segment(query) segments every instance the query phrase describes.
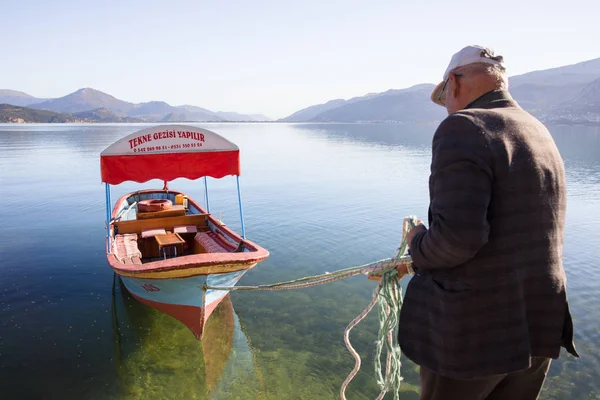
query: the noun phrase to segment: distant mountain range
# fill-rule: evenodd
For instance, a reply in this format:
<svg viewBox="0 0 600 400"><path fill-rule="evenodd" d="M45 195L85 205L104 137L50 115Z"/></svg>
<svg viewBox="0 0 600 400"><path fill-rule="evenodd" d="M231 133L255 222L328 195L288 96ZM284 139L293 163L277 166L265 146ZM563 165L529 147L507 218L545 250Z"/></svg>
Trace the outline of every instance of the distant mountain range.
<svg viewBox="0 0 600 400"><path fill-rule="evenodd" d="M45 118L54 122L68 121L105 122L176 122L271 121L268 117L258 114L249 115L232 112L213 111L192 105L172 106L162 101L152 101L137 104L117 99L113 96L91 88L84 88L58 99L36 98L25 93L12 90L0 90L0 104L9 104L18 108L3 107L0 111L0 121L14 120L32 122ZM543 121L566 123L585 123L600 124L600 58L575 64L509 77L509 90L520 105ZM429 99L434 84L419 84L409 88L369 94L347 100L337 99L305 108L277 121L282 122L378 122L394 121L407 122L429 122L442 120L446 115L445 109L432 103ZM37 113L33 110L50 112L55 114ZM17 107L28 107L24 111Z"/></svg>
<svg viewBox="0 0 600 400"><path fill-rule="evenodd" d="M142 120L130 117L119 117L109 110L102 108L94 110L75 113L72 114L55 112L5 104L0 104L0 123L78 123L101 122L143 122Z"/></svg>
<svg viewBox="0 0 600 400"><path fill-rule="evenodd" d="M37 98L23 92L13 90L5 89L0 89L0 104L8 104L16 106L28 106L32 104L38 103L46 100L47 99Z"/></svg>
<svg viewBox="0 0 600 400"><path fill-rule="evenodd" d="M83 122L76 119L76 117L69 115L47 111L37 110L19 106L15 106L8 104L0 104L0 123L21 123L25 122L38 123L51 123L74 122Z"/></svg>
<svg viewBox="0 0 600 400"><path fill-rule="evenodd" d="M64 114L61 118L47 114L48 118L71 120L85 119L90 122L130 122L134 121L143 122L168 121L177 122L233 121L237 122L246 121L256 122L261 121L270 121L271 119L263 115L257 114L247 115L234 112L215 112L199 107L187 105L179 106L172 106L165 102L159 101L152 101L137 104L117 99L113 96L91 88L84 88L63 97L54 99L40 99L19 91L0 89L0 104L24 107L35 110L41 110ZM21 115L42 116L31 112L25 112L21 111ZM34 122L26 120L24 122ZM8 111L5 107L4 112Z"/></svg>
<svg viewBox="0 0 600 400"><path fill-rule="evenodd" d="M509 90L520 105L543 121L567 123L600 123L600 58L572 65L527 73L509 78ZM357 97L348 100L338 99L305 108L279 120L283 122L373 122L398 121L407 122L439 121L446 116L446 111L429 100L434 84L421 84L406 89L394 90Z"/></svg>

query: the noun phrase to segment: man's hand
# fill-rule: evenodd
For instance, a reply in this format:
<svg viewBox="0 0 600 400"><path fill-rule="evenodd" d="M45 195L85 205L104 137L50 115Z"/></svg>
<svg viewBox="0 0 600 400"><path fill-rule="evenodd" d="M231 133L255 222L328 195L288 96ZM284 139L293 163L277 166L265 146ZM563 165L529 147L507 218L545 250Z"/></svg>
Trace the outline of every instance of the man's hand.
<svg viewBox="0 0 600 400"><path fill-rule="evenodd" d="M410 249L410 247L412 240L417 233L422 232L427 230L422 220L418 220L416 226L410 230L408 234L407 235L407 240L408 246Z"/></svg>
<svg viewBox="0 0 600 400"><path fill-rule="evenodd" d="M404 276L408 274L408 270L407 265L403 264L396 268L397 270L398 278L399 280L403 278ZM381 275L377 275L373 274L375 275L369 275L368 278L370 280L374 280L378 281L381 280Z"/></svg>
<svg viewBox="0 0 600 400"><path fill-rule="evenodd" d="M407 240L409 248L413 237L418 233L427 230L422 220L418 220L416 226L410 230L407 236ZM404 264L397 267L397 272L399 280L409 273L407 265ZM374 274L368 276L368 280L374 280L378 281L381 280L381 275Z"/></svg>

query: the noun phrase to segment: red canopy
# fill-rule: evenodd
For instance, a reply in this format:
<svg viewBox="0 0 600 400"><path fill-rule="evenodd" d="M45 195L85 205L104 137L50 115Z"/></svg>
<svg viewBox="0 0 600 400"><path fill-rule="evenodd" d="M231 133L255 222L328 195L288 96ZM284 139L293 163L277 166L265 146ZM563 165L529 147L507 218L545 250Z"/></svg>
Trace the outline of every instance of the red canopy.
<svg viewBox="0 0 600 400"><path fill-rule="evenodd" d="M117 141L103 151L100 156L101 172L102 181L110 184L119 184L129 180L141 183L153 179L168 181L179 178L197 179L206 176L221 178L228 175L240 175L239 148L233 143L215 133L205 129L183 125L165 125L143 129L129 135Z"/></svg>

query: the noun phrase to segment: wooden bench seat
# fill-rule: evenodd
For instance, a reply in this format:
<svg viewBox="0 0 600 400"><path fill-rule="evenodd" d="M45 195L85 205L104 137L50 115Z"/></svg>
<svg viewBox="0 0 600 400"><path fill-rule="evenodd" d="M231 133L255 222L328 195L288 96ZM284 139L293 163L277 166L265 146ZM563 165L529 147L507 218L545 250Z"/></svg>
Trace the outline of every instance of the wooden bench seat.
<svg viewBox="0 0 600 400"><path fill-rule="evenodd" d="M208 229L207 218L207 214L193 214L195 215L177 216L145 219L139 220L119 221L114 223L117 233L121 234L134 233L140 235L142 231L161 228L172 232L175 226L196 226L198 231Z"/></svg>
<svg viewBox="0 0 600 400"><path fill-rule="evenodd" d="M126 265L141 264L142 253L140 251L138 247L137 242L138 235L134 233L132 234L116 234L113 244L113 253L118 260Z"/></svg>
<svg viewBox="0 0 600 400"><path fill-rule="evenodd" d="M195 245L195 249L197 253L219 253L232 252L236 250L237 246L227 240L220 235L211 231L207 232L200 232L195 235L194 239Z"/></svg>

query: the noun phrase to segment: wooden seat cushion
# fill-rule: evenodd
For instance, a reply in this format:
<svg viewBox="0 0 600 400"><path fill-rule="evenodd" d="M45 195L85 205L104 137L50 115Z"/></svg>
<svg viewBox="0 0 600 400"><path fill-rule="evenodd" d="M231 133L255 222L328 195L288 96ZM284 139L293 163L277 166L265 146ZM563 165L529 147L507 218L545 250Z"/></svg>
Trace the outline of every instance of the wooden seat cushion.
<svg viewBox="0 0 600 400"><path fill-rule="evenodd" d="M113 252L116 258L122 263L129 263L133 264L142 263L139 259L143 256L138 247L137 240L139 235L135 234L117 234L113 243ZM138 258L137 263L132 259Z"/></svg>
<svg viewBox="0 0 600 400"><path fill-rule="evenodd" d="M209 253L215 253L232 252L237 248L234 244L228 241L220 235L210 231L208 232L200 232L196 234L194 238L195 242L199 244Z"/></svg>

